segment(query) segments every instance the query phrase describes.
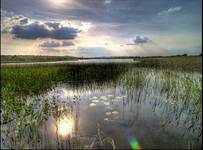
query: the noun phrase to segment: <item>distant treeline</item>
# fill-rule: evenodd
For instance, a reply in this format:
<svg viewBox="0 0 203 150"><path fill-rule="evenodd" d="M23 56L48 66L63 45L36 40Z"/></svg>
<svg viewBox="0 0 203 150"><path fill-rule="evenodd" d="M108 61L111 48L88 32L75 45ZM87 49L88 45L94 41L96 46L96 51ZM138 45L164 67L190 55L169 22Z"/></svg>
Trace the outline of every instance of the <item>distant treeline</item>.
<svg viewBox="0 0 203 150"><path fill-rule="evenodd" d="M165 56L112 56L92 57L83 57L65 56L50 56L32 55L1 55L1 62L7 62L5 63L14 62L41 62L58 61L67 61L81 59L132 59L136 60L146 58L163 58L180 57L187 57L185 56L191 57L186 54L182 54L184 55ZM197 56L202 56L202 54L201 54ZM193 57L195 56L191 56Z"/></svg>
<svg viewBox="0 0 203 150"><path fill-rule="evenodd" d="M182 54L184 55L178 55L164 56L110 56L106 57L108 56L96 57L78 57L78 59L132 59L147 58L163 58L178 57L184 57L189 55L186 54ZM191 55L190 57L198 56L202 56L202 54L198 55L192 55L194 56Z"/></svg>
<svg viewBox="0 0 203 150"><path fill-rule="evenodd" d="M65 61L74 60L78 58L71 56L48 56L32 55L1 55L1 62L37 62L52 61Z"/></svg>

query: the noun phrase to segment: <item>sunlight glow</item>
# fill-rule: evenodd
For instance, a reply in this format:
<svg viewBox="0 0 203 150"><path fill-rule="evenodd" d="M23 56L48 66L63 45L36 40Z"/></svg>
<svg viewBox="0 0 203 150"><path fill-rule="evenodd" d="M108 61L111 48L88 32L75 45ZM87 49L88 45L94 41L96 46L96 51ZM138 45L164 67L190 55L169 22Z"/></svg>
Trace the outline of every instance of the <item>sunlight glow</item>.
<svg viewBox="0 0 203 150"><path fill-rule="evenodd" d="M74 123L72 118L64 117L59 120L57 125L58 129L58 134L62 136L63 137L65 137L69 135L70 137L72 135L73 131Z"/></svg>
<svg viewBox="0 0 203 150"><path fill-rule="evenodd" d="M69 90L63 89L63 95L66 97L73 97L77 95L77 93L75 91L71 90Z"/></svg>
<svg viewBox="0 0 203 150"><path fill-rule="evenodd" d="M80 95L80 96L85 95L90 95L92 93L91 90L87 90L80 93L77 92L79 91L74 90L64 89L66 88L62 89L62 96L65 98L69 97L72 98L72 97Z"/></svg>
<svg viewBox="0 0 203 150"><path fill-rule="evenodd" d="M64 4L68 3L68 4L73 0L50 0L50 2L54 5L61 5L62 6Z"/></svg>

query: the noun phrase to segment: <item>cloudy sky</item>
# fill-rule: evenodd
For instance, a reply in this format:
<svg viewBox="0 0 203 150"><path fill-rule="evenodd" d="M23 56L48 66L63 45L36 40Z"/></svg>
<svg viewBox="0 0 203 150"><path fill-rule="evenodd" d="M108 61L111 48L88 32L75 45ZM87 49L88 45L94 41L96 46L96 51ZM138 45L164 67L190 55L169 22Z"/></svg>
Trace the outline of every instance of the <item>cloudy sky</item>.
<svg viewBox="0 0 203 150"><path fill-rule="evenodd" d="M164 55L173 55L187 53L191 55L200 54L202 47L202 30L201 26L202 22L202 1L200 0L1 0L1 54L45 55L61 55L84 56L141 56Z"/></svg>

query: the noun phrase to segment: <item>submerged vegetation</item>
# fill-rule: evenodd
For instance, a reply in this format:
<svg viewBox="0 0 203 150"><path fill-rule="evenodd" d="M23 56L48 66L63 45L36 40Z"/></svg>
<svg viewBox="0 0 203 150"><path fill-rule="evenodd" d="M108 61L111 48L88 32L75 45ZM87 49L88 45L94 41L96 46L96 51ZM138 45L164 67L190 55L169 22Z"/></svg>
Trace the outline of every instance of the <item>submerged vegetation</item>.
<svg viewBox="0 0 203 150"><path fill-rule="evenodd" d="M202 115L202 75L198 73L185 73L173 71L163 70L148 69L144 68L140 69L136 68L132 69L123 76L122 77L121 81L128 90L126 91L131 91L132 93L127 95L132 95L131 99L136 100L139 104L149 100L155 112L158 106L162 106L162 117L165 117L163 125L175 124L177 125L184 124L185 128L185 132L187 132L194 136L199 137L196 139L200 140L201 135ZM135 93L132 87L136 87L136 91Z"/></svg>
<svg viewBox="0 0 203 150"><path fill-rule="evenodd" d="M152 58L144 59L141 63L135 64L78 64L47 66L41 66L7 67L1 69L1 123L1 132L3 133L2 148L45 148L50 146L46 140L46 136L39 133L37 130L42 125L46 131L46 122L49 116L52 116L56 121L60 122L60 117L64 112L77 119L78 104L80 100L80 95L75 95L72 100L68 100L67 104L60 103L57 99L57 97L53 97L51 102L39 95L42 95L59 83L76 82L82 83L86 86L91 83L95 83L103 85L107 82L117 84L123 87L127 92L127 99L136 103L149 103L154 111L162 111L163 120L162 124L164 127L171 126L172 129L175 123L178 126L184 125L184 131L183 135L187 138L191 135L199 143L202 136L201 132L202 128L202 76L199 72L203 69L201 64L202 58L198 57L189 58L188 56L183 58L156 58ZM93 144L84 146L80 143L80 139L76 130L73 137L68 136L65 142L58 136L59 130L56 126L57 135L56 138L57 144L57 148L83 148L88 147L93 148ZM115 147L114 141L110 138L103 138L113 144L111 145ZM98 134L94 138L101 136L99 127ZM73 128L77 129L78 124ZM26 141L24 137L29 137ZM95 98L94 102L98 102ZM107 98L103 97L104 101ZM25 134L24 130L28 131ZM72 121L65 119L69 122Z"/></svg>

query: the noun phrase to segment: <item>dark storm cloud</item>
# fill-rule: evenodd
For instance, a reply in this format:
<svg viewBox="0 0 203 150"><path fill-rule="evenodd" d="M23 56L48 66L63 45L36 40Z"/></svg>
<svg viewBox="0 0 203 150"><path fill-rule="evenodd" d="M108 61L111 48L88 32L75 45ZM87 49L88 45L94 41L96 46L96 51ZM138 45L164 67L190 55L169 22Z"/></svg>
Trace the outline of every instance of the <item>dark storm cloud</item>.
<svg viewBox="0 0 203 150"><path fill-rule="evenodd" d="M143 45L149 43L155 43L147 37L145 36L141 36L139 35L135 37L132 41L132 42L125 44L128 45Z"/></svg>
<svg viewBox="0 0 203 150"><path fill-rule="evenodd" d="M27 24L28 22L28 18L24 18L26 17L22 18L19 20L20 24Z"/></svg>
<svg viewBox="0 0 203 150"><path fill-rule="evenodd" d="M70 46L74 46L74 43L70 41L63 41L62 43L60 42L54 41L48 42L50 41L46 42L45 42L39 45L40 47L45 48L52 48L61 47Z"/></svg>
<svg viewBox="0 0 203 150"><path fill-rule="evenodd" d="M62 51L60 50L55 49L49 48L51 49L43 49L44 52L49 53L60 53Z"/></svg>
<svg viewBox="0 0 203 150"><path fill-rule="evenodd" d="M149 39L147 37L141 36L136 36L136 38L132 41L136 44L144 44L149 42Z"/></svg>
<svg viewBox="0 0 203 150"><path fill-rule="evenodd" d="M8 17L7 19L10 23L11 25L14 24L24 25L28 23L29 19L28 18L21 15L14 15L16 16Z"/></svg>
<svg viewBox="0 0 203 150"><path fill-rule="evenodd" d="M10 30L11 32L13 26L16 25L23 25L28 24L29 20L28 18L23 16L24 15L15 15L14 13L5 11L3 10L1 10L1 32L4 33L10 33Z"/></svg>
<svg viewBox="0 0 203 150"><path fill-rule="evenodd" d="M80 30L70 27L66 27L56 23L48 23L32 22L34 23L23 25L16 25L12 27L12 31L11 32L14 36L15 38L28 39L49 38L54 39L68 39L66 40L74 39L79 31Z"/></svg>
<svg viewBox="0 0 203 150"><path fill-rule="evenodd" d="M45 24L49 26L49 27L56 28L61 24L57 22L46 22Z"/></svg>
<svg viewBox="0 0 203 150"><path fill-rule="evenodd" d="M70 49L66 50L56 49L50 48L48 49L43 49L42 52L48 53L52 53L59 54L70 55L68 54L72 51L73 53L74 49Z"/></svg>
<svg viewBox="0 0 203 150"><path fill-rule="evenodd" d="M31 19L22 15L18 15L12 12L8 12L3 10L1 10L2 15L1 16L1 26L2 24L1 32L4 33L12 33L14 38L29 39L45 38L71 40L69 39L74 39L80 31L77 29L70 26L65 26L59 22L53 22L55 21L50 22L46 22L38 21Z"/></svg>
<svg viewBox="0 0 203 150"><path fill-rule="evenodd" d="M63 41L62 46L74 46L74 43L70 41Z"/></svg>
<svg viewBox="0 0 203 150"><path fill-rule="evenodd" d="M41 44L40 43L40 47L45 48L60 47L62 45L58 42L50 41L52 42L45 42Z"/></svg>

